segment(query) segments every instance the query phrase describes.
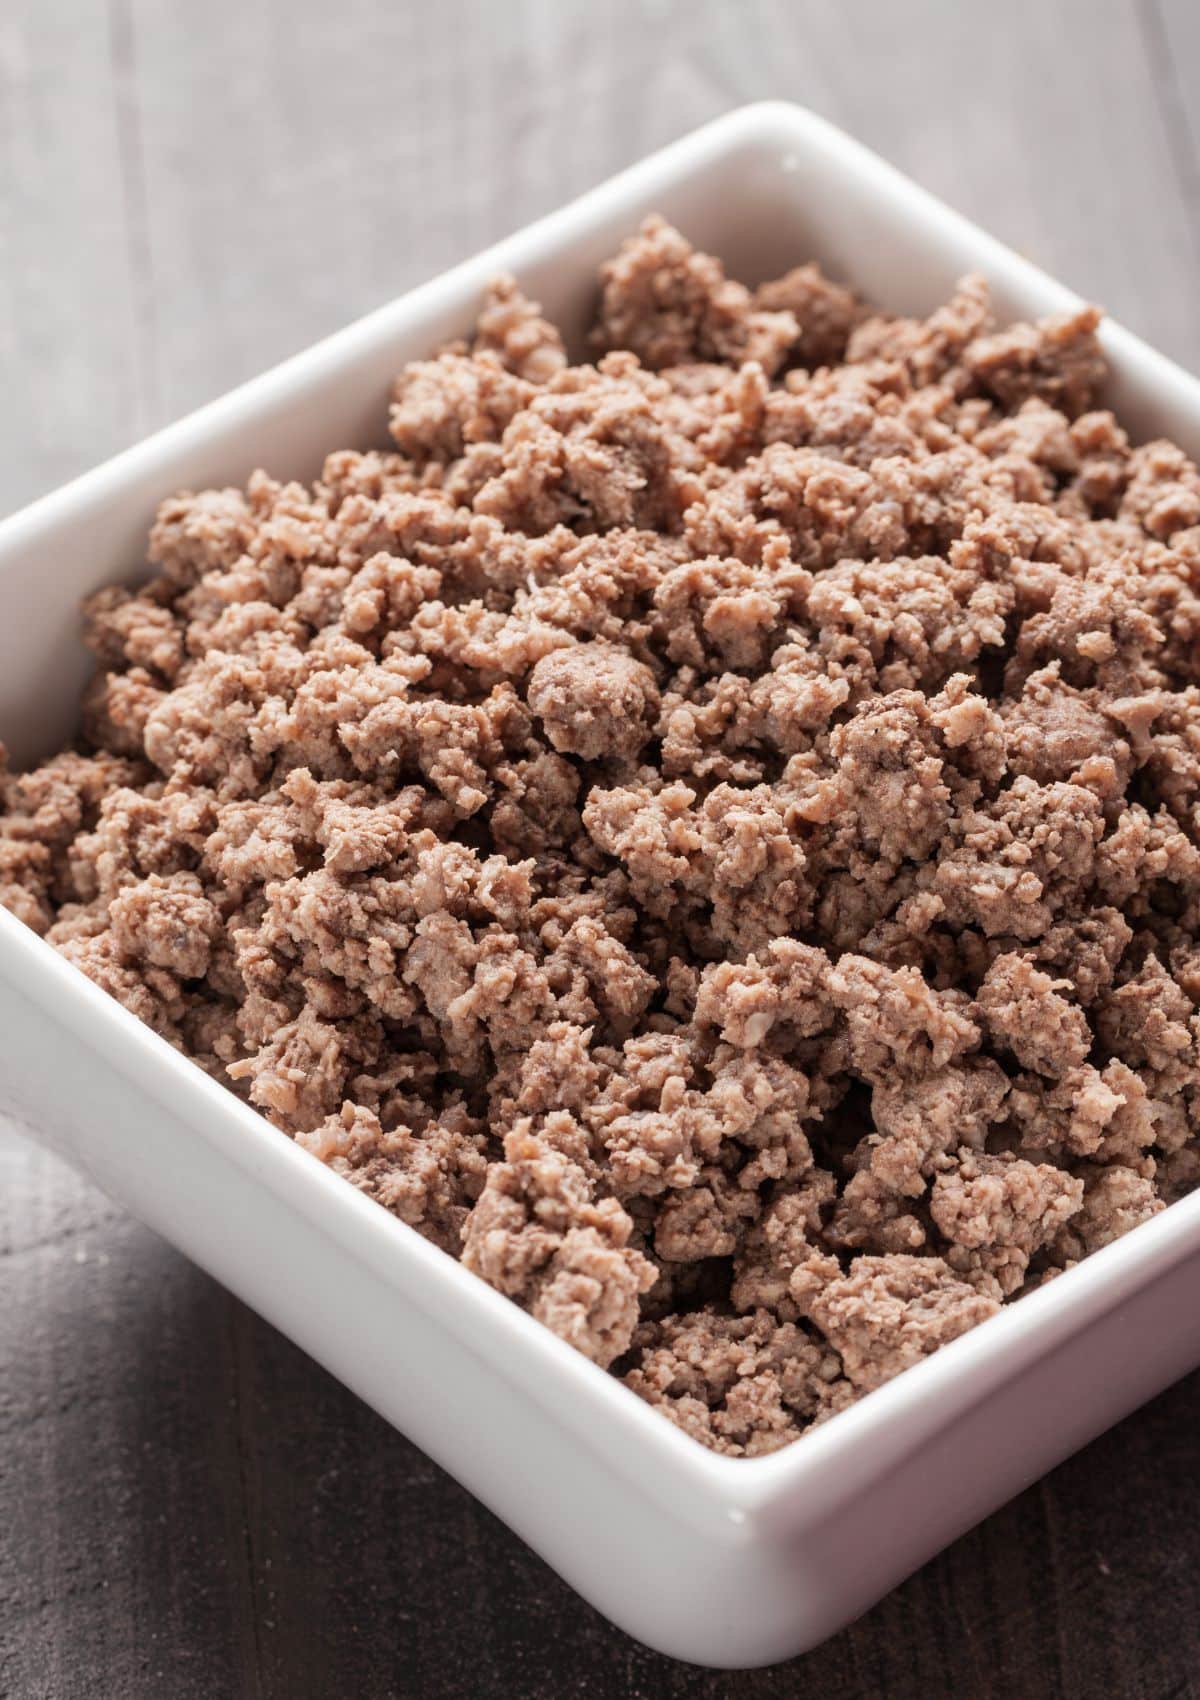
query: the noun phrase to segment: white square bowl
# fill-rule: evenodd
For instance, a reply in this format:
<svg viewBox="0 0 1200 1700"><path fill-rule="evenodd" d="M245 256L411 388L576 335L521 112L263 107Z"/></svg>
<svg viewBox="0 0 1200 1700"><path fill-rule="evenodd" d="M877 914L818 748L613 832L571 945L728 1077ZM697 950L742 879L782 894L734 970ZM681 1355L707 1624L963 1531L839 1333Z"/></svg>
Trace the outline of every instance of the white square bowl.
<svg viewBox="0 0 1200 1700"><path fill-rule="evenodd" d="M296 1341L481 1498L605 1615L654 1648L701 1664L766 1664L807 1649L861 1612L936 1550L1200 1360L1200 1194L1184 1200L882 1388L783 1452L753 1461L717 1457L292 1143L151 1032L7 914L0 910L0 1108L47 1142ZM79 598L103 583L135 577L156 503L177 488L241 481L260 463L280 476L313 476L329 448L379 441L392 373L469 325L485 282L510 269L569 333L586 323L597 266L648 211L659 210L750 282L810 257L893 311L927 312L972 268L989 276L1000 314L1025 316L1069 309L1078 299L821 120L788 105L747 107L695 133L548 218L365 319L0 524L0 731L19 760L47 754L70 736L86 665L76 631ZM1200 450L1200 384L1126 332L1106 324L1112 401L1136 434L1166 434Z"/></svg>

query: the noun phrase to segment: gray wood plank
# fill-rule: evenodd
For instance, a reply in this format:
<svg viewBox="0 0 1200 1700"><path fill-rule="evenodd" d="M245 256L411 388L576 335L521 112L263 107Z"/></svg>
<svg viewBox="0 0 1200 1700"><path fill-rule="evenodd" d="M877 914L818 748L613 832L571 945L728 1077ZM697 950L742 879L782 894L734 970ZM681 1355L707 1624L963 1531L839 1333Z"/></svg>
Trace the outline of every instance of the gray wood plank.
<svg viewBox="0 0 1200 1700"><path fill-rule="evenodd" d="M1189 0L1138 0L1138 13L1148 62L1155 73L1157 114L1169 147L1192 251L1190 280L1194 287L1184 290L1191 304L1195 297L1194 280L1200 267L1200 119L1195 100L1196 67L1200 64L1200 10Z"/></svg>
<svg viewBox="0 0 1200 1700"><path fill-rule="evenodd" d="M6 402L0 420L0 513L67 478L148 430L159 414L146 384L144 346L134 306L130 236L125 206L109 15L99 0L49 2L0 8L0 377Z"/></svg>

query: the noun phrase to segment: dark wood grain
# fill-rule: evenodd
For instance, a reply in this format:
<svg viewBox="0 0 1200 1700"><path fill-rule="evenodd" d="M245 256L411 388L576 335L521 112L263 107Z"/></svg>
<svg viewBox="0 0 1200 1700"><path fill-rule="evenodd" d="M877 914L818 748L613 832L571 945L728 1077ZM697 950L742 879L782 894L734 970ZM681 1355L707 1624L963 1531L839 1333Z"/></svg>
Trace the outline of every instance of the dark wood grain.
<svg viewBox="0 0 1200 1700"><path fill-rule="evenodd" d="M1192 0L1010 0L1002 7L894 0L443 0L436 8L353 0L8 0L0 30L0 513L566 198L692 125L745 100L778 95L811 104L1194 368L1200 364L1194 280L1200 255L1200 14ZM14 1700L408 1700L613 1700L622 1696L927 1700L1185 1700L1200 1696L1200 1376L1169 1392L962 1540L852 1628L805 1659L769 1672L714 1676L653 1656L610 1628L454 1483L261 1321L52 1160L0 1126L0 1696Z"/></svg>

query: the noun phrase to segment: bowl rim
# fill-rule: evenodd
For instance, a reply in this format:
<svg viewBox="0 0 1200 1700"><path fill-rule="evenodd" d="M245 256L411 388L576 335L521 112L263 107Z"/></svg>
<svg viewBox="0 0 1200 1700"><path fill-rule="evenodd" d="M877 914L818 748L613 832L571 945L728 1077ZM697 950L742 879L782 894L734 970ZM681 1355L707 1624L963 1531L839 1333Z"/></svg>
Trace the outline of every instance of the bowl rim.
<svg viewBox="0 0 1200 1700"><path fill-rule="evenodd" d="M441 1324L625 1475L635 1475L663 1504L737 1543L778 1526L778 1510L802 1500L807 1518L833 1509L877 1474L895 1467L954 1418L1200 1248L1200 1192L1192 1193L774 1453L750 1459L716 1455L485 1282L351 1186L137 1019L12 915L0 908L0 973L89 1049L303 1217ZM453 300L468 304L498 270L518 272L560 252L595 222L714 167L741 149L766 149L785 167L795 147L836 154L880 197L903 200L926 229L974 252L980 270L1063 311L1081 299L818 115L785 101L765 101L738 108L659 150L576 199L0 520L0 561L34 545L41 537L261 409L296 400L380 337ZM1200 380L1107 319L1100 332L1106 349L1200 419Z"/></svg>

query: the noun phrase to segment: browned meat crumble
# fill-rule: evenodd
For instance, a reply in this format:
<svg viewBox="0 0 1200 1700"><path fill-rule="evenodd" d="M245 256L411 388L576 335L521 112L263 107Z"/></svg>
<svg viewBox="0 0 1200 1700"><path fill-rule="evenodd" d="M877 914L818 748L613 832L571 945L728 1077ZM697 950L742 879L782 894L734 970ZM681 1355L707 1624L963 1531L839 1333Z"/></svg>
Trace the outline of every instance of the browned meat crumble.
<svg viewBox="0 0 1200 1700"><path fill-rule="evenodd" d="M152 580L90 598L86 634L99 663L78 748L1 781L0 898L85 973L317 1157L595 1360L708 1446L737 1455L773 1450L1154 1213L1200 1181L1200 472L1169 442L1135 446L1098 400L1097 313L998 329L978 277L924 322L875 314L809 264L753 292L654 219L604 269L590 364L569 364L557 332L507 278L485 300L475 337L405 369L394 387L391 451L333 453L312 489L256 473L246 489L184 493L164 503L151 536Z"/></svg>

